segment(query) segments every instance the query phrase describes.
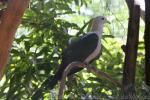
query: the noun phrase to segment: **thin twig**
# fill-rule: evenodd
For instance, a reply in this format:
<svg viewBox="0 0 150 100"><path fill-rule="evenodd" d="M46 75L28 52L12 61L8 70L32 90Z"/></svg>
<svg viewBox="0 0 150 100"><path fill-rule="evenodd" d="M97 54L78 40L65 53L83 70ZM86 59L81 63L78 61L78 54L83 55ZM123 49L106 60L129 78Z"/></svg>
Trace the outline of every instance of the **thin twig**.
<svg viewBox="0 0 150 100"><path fill-rule="evenodd" d="M65 85L66 78L71 69L75 66L86 68L88 71L98 76L98 77L102 77L110 81L115 85L121 88L122 88L122 87L121 83L112 78L111 76L97 69L96 68L96 67L90 65L85 63L77 62L73 62L67 66L63 73L63 74L60 85L59 90L58 99L61 100L62 98L63 92Z"/></svg>

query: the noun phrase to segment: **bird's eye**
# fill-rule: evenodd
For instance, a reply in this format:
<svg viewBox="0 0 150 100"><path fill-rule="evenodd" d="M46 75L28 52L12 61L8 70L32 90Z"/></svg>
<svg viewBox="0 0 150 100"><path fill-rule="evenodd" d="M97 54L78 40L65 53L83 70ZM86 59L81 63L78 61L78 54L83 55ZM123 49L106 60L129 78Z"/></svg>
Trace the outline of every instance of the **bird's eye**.
<svg viewBox="0 0 150 100"><path fill-rule="evenodd" d="M104 20L104 17L100 18L103 20Z"/></svg>

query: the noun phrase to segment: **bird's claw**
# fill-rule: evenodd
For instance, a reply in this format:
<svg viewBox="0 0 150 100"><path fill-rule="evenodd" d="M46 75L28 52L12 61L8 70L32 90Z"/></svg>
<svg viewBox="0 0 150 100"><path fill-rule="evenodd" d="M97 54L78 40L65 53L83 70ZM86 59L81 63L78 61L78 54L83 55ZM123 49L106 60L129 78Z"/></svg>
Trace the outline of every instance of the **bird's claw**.
<svg viewBox="0 0 150 100"><path fill-rule="evenodd" d="M85 67L89 64L87 63L84 63L80 64L80 67Z"/></svg>

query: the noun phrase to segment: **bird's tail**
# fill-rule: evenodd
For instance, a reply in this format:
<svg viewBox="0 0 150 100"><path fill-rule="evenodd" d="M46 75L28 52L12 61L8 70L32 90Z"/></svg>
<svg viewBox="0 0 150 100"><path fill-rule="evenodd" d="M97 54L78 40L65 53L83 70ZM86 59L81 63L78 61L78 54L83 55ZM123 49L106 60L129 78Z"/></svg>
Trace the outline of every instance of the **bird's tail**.
<svg viewBox="0 0 150 100"><path fill-rule="evenodd" d="M51 89L55 88L54 87L57 83L59 79L58 74L55 74L55 75L48 78L44 81L39 89L32 95L31 99L34 100L38 100L42 98L43 98L43 90Z"/></svg>
<svg viewBox="0 0 150 100"><path fill-rule="evenodd" d="M54 87L58 82L61 78L62 77L58 74L60 73L56 73L51 79L45 80L47 81L45 86L47 87L45 88L53 89Z"/></svg>
<svg viewBox="0 0 150 100"><path fill-rule="evenodd" d="M45 88L53 89L55 85L56 85L63 75L62 75L64 71L67 66L67 65L68 64L62 63L59 68L55 75L51 78L48 78L48 79L45 85L43 86L48 86ZM67 76L71 75L83 69L84 68L74 67L75 68L71 69ZM48 84L47 85L47 83L48 83Z"/></svg>

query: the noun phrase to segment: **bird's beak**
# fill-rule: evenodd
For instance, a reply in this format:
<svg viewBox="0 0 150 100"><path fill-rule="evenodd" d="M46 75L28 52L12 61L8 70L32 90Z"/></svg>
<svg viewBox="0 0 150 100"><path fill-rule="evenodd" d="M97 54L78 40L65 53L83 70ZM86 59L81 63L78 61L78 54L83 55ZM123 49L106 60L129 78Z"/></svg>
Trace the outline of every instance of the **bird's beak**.
<svg viewBox="0 0 150 100"><path fill-rule="evenodd" d="M111 24L110 23L106 18L105 23Z"/></svg>

